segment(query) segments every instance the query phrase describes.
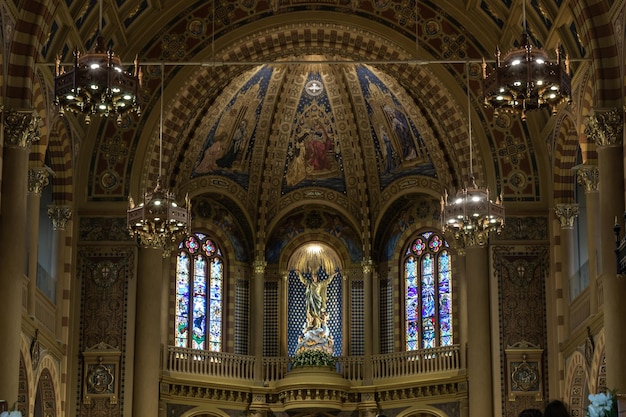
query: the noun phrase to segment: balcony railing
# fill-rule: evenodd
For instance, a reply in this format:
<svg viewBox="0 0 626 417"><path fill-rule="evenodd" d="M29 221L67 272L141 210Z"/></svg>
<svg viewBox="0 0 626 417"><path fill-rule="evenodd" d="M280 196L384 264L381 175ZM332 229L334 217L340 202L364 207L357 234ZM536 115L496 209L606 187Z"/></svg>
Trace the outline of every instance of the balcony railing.
<svg viewBox="0 0 626 417"><path fill-rule="evenodd" d="M398 353L374 355L371 362L373 380L380 380L454 371L460 371L459 349L458 345ZM253 381L255 377L254 372L255 356L241 355L219 352L203 351L173 347L169 347L167 370L173 373L185 374L215 378L222 378ZM357 383L363 380L365 362L363 356L342 356L336 358L335 371L345 379L353 383ZM263 382L272 383L283 379L289 371L291 357L264 357L262 366Z"/></svg>

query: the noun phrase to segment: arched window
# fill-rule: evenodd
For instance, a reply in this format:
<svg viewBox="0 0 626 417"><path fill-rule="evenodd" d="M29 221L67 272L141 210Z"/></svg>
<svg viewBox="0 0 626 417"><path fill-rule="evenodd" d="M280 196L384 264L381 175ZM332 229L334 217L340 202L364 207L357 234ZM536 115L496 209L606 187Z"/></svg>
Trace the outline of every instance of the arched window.
<svg viewBox="0 0 626 417"><path fill-rule="evenodd" d="M404 267L406 326L406 351L452 345L452 316L451 303L452 299L451 284L451 271L449 245L441 236L432 232L425 232L415 239L406 249L403 263Z"/></svg>
<svg viewBox="0 0 626 417"><path fill-rule="evenodd" d="M220 351L222 346L222 323L224 280L224 263L221 252L214 242L202 233L194 233L179 244L176 274L176 326L175 345L179 347L215 351Z"/></svg>

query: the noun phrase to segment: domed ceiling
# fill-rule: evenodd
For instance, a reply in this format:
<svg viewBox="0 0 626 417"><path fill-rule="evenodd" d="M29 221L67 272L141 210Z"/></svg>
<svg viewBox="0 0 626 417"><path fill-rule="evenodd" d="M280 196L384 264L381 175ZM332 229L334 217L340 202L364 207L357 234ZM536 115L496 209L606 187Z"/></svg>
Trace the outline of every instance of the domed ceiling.
<svg viewBox="0 0 626 417"><path fill-rule="evenodd" d="M363 242L379 241L381 253L410 206L406 223L420 218L423 224L438 224L439 198L447 189L452 192L467 183L470 174L477 174L477 184L505 194L505 202L545 204L547 185L540 183L542 164L535 149L542 139L533 140L529 132L540 132L550 116L544 111L530 117L526 125L510 115L497 118L481 102L482 57L490 57L499 45L504 51L518 43L521 32L521 2L441 2L368 1L183 1L141 2L122 0L105 4L103 33L117 54L128 59L137 54L144 70L143 114L122 124L98 123L81 131L76 123L70 129L78 139L96 137L94 142L86 140L80 163L85 172L77 178L86 210L98 211L98 202L124 203L129 195L152 189L158 175L180 199L187 193L193 198L195 219L220 223L231 241L239 241L240 257L265 249L288 220L304 229L329 228L339 220L352 258L357 259ZM93 40L97 11L87 1L60 2L42 53L45 60L61 50L66 60L81 39ZM567 53L584 56L571 4L529 2L528 23L534 44L564 42ZM159 106L163 103L163 141L159 141Z"/></svg>
<svg viewBox="0 0 626 417"><path fill-rule="evenodd" d="M385 187L393 180L403 175L422 175L436 178L438 174L433 159L441 161L441 152L424 118L399 85L383 73L367 65L323 64L324 56L309 56L317 63L290 65L288 70L280 65L265 65L248 72L236 80L216 102L203 121L203 136L196 137L186 153L184 166L179 177L181 182L208 174L218 174L230 178L247 190L250 175L261 175L264 167L251 163L256 142L269 143L268 155L273 155L276 162L282 160L282 178L274 179L279 183L281 196L299 187L313 186L326 187L347 195L356 184L350 175L365 151L373 153L370 162L375 164L380 187ZM273 115L270 120L264 119L263 114Z"/></svg>

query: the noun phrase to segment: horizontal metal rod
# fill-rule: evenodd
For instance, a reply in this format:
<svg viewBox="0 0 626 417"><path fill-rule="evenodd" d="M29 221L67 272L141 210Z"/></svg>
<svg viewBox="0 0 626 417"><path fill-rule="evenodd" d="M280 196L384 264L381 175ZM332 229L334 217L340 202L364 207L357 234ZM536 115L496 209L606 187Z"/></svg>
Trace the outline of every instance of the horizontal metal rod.
<svg viewBox="0 0 626 417"><path fill-rule="evenodd" d="M160 66L191 66L208 67L231 66L266 65L291 65L314 64L326 64L349 65L357 64L380 65L398 65L402 64L415 65L444 64L455 64L482 63L483 59L453 60L425 60L416 59L412 60L360 60L356 61L344 60L295 60L273 61L197 61L199 62L188 61L182 62L154 61L138 62L143 66L149 65ZM590 61L590 58L582 58L578 59L569 59L570 62L579 62ZM57 65L54 63L38 63L35 65L52 66ZM60 66L72 66L73 62L68 63L61 63ZM122 63L123 66L134 65L134 62ZM494 63L495 60L483 60L487 63Z"/></svg>

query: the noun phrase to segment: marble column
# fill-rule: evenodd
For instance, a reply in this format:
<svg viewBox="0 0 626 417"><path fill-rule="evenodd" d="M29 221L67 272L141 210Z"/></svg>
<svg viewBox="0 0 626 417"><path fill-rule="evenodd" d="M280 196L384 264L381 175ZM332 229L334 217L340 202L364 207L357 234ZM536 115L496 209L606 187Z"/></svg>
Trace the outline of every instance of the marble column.
<svg viewBox="0 0 626 417"><path fill-rule="evenodd" d="M44 187L49 184L49 180L50 170L45 167L31 168L28 171L27 220L28 252L28 275L29 281L28 285L27 306L28 313L31 318L35 318L35 309L37 289L38 251L39 229L39 212L42 192Z"/></svg>
<svg viewBox="0 0 626 417"><path fill-rule="evenodd" d="M2 111L2 131L4 138L1 196L0 239L3 243L0 247L0 291L2 298L0 305L0 340L0 367L2 374L0 381L0 398L12 404L18 400L18 392L22 312L23 308L23 285L26 260L26 222L28 171L28 160L30 144L39 139L38 125L39 121L32 111L20 110Z"/></svg>
<svg viewBox="0 0 626 417"><path fill-rule="evenodd" d="M572 263L573 258L574 238L574 232L573 228L575 218L578 216L579 208L578 204L557 204L555 208L555 212L561 226L560 233L561 280L561 298L556 300L560 304L560 308L557 310L563 318L562 333L559 337L559 344L567 340L571 331L570 326L570 321L569 306L571 302L570 295L570 278L574 270Z"/></svg>
<svg viewBox="0 0 626 417"><path fill-rule="evenodd" d="M369 324L374 323L373 306L373 264L371 259L367 259L362 262L364 286L364 363L363 385L371 385L373 378L372 360L373 348L373 326Z"/></svg>
<svg viewBox="0 0 626 417"><path fill-rule="evenodd" d="M140 247L138 257L135 334L134 375L132 411L134 416L159 416L159 392L161 347L161 323L159 319L161 315L161 306L164 262L163 249L156 249L152 247Z"/></svg>
<svg viewBox="0 0 626 417"><path fill-rule="evenodd" d="M469 401L469 417L494 416L493 397L491 331L490 296L489 286L490 282L489 272L488 249L485 245L474 244L466 247L465 252L468 308L467 312L469 332L467 336L467 358Z"/></svg>
<svg viewBox="0 0 626 417"><path fill-rule="evenodd" d="M467 409L462 409L464 417L469 413L469 417L493 416L494 412L492 351L491 330L491 315L490 282L488 249L490 229L480 230L475 227L456 230L452 232L453 238L449 242L454 242L458 255L463 258L459 263L465 267L461 277L465 282L463 286L465 293L460 296L461 305L465 308L460 314L467 316L466 322L461 321L461 330L467 330L467 334L461 336L461 343L466 343L467 368L469 400Z"/></svg>
<svg viewBox="0 0 626 417"><path fill-rule="evenodd" d="M598 189L599 175L599 170L597 166L593 165L584 164L577 167L577 182L584 187L587 210L587 236L589 283L590 314L593 315L598 312L598 291L597 284L598 272L597 268L598 258L598 252L601 247L599 228L599 193Z"/></svg>
<svg viewBox="0 0 626 417"><path fill-rule="evenodd" d="M256 259L253 265L254 270L253 279L254 285L253 289L252 308L253 319L252 323L253 329L252 333L253 337L253 353L255 357L254 376L254 384L262 387L264 378L263 373L263 331L264 309L264 291L265 283L264 277L266 265L265 261L261 259Z"/></svg>
<svg viewBox="0 0 626 417"><path fill-rule="evenodd" d="M55 205L48 208L48 215L52 221L54 238L53 245L53 261L52 274L56 284L56 302L55 333L58 341L65 341L62 333L63 329L63 315L65 310L63 304L66 289L69 291L69 283L65 279L65 241L67 224L71 217L72 211L69 206L59 205Z"/></svg>
<svg viewBox="0 0 626 417"><path fill-rule="evenodd" d="M626 387L626 333L623 329L623 321L626 316L626 304L623 300L623 296L626 292L626 280L617 277L613 226L616 218L621 219L624 212L623 114L619 108L611 110L595 110L587 117L585 133L597 146L600 196L599 200L600 234L602 245L600 252L602 289L605 342L606 374L606 383L609 388L617 388Z"/></svg>

